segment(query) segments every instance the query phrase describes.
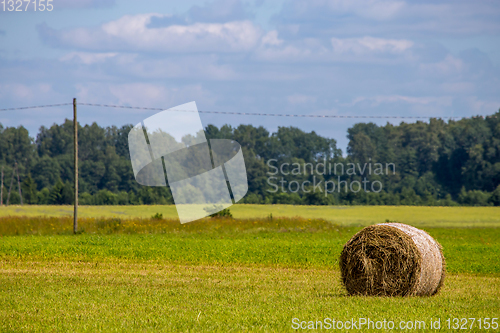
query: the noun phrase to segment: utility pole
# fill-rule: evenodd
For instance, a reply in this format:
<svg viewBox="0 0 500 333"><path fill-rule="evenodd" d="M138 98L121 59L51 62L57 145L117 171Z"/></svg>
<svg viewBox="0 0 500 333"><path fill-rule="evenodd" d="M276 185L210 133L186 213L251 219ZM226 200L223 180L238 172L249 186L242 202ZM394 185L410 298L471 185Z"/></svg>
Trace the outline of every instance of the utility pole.
<svg viewBox="0 0 500 333"><path fill-rule="evenodd" d="M75 97L73 100L73 110L74 120L73 118L74 126L74 218L73 231L76 235L78 224L78 136L77 113L77 101Z"/></svg>

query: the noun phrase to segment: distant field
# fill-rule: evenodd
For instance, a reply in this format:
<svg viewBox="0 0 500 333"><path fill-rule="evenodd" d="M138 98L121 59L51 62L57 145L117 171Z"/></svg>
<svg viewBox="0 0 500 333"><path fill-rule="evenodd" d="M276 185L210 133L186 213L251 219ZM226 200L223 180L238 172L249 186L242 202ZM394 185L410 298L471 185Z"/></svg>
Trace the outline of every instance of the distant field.
<svg viewBox="0 0 500 333"><path fill-rule="evenodd" d="M299 216L305 218L324 219L340 225L354 225L363 226L387 221L397 221L421 227L437 226L446 227L458 226L477 227L500 227L500 207L433 207L411 206L304 206L282 205L251 205L237 204L230 207L235 218L262 218L271 215L276 216L292 217ZM148 218L157 213L162 213L165 218L177 219L176 206L170 205L144 206L79 206L79 217L117 217L122 219L135 218ZM74 214L72 206L16 206L0 207L0 216L66 216Z"/></svg>

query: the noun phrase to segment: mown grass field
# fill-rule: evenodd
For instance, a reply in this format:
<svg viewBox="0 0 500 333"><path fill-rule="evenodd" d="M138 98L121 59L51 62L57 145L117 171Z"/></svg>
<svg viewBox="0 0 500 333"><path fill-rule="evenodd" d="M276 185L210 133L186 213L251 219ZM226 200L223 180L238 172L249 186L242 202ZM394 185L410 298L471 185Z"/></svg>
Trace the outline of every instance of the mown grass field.
<svg viewBox="0 0 500 333"><path fill-rule="evenodd" d="M393 217L399 212L403 217L416 214L412 207L380 207L395 215L376 217L383 209L370 213L364 206L358 217L353 214L351 219L342 224L316 218L281 218L272 211L273 218L208 219L182 225L175 220L156 220L149 217L160 211L151 206L145 218L131 218L125 219L92 217L80 219L80 235L71 235L72 218L68 217L0 217L0 332L26 331L91 332L137 331L141 332L172 331L194 332L213 331L292 331L292 320L313 321L329 318L345 320L364 318L379 320L426 322L426 331L430 330L429 321L440 317L443 332L448 318L500 318L500 214L493 209L462 214L462 221L457 218L459 214L434 210L435 216L428 219L447 222L424 228L443 245L448 273L444 287L438 295L433 297L388 298L347 296L340 282L338 259L343 244L364 225L392 220L417 225ZM304 207L295 207L311 214L318 211ZM253 207L267 216L262 207ZM238 218L237 208L231 212ZM477 321L475 328L468 331L478 331Z"/></svg>
<svg viewBox="0 0 500 333"><path fill-rule="evenodd" d="M1 271L0 323L3 331L115 332L120 331L148 332L263 331L291 331L292 319L308 320L367 318L372 320L423 321L440 318L443 326L447 318L480 318L498 316L499 302L498 298L500 278L496 277L462 275L451 275L440 294L431 298L378 298L346 296L339 283L339 274L336 270L322 269L297 269L282 267L203 265L174 265L167 263L140 263L122 262L108 263L61 261L38 262L20 261L3 263Z"/></svg>
<svg viewBox="0 0 500 333"><path fill-rule="evenodd" d="M308 219L324 219L340 225L368 225L383 222L387 219L393 221L399 221L416 226L427 227L439 226L444 227L460 226L469 227L500 227L500 207L437 207L415 206L307 206L285 205L263 205L237 204L230 207L233 216L238 219L264 218L272 214L273 216L294 217L298 216ZM79 217L115 217L123 219L138 218L148 218L157 213L161 213L167 219L177 219L177 213L174 205L143 205L141 206L79 206ZM68 216L73 214L73 206L39 206L35 205L15 206L11 205L7 207L0 207L0 216Z"/></svg>

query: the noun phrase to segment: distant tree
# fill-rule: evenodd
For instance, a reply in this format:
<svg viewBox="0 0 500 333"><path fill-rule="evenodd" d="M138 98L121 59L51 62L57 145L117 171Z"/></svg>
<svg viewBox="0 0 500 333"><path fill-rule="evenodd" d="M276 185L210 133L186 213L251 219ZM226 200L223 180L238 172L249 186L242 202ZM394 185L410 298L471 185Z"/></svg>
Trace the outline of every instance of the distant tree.
<svg viewBox="0 0 500 333"><path fill-rule="evenodd" d="M60 180L60 175L61 169L59 164L57 160L48 156L42 156L37 162L32 170L32 174L39 190L43 188L48 187L55 185L58 180Z"/></svg>
<svg viewBox="0 0 500 333"><path fill-rule="evenodd" d="M23 180L21 187L22 187L22 193L24 200L27 204L35 204L38 202L37 189L36 183L35 183L30 174Z"/></svg>
<svg viewBox="0 0 500 333"><path fill-rule="evenodd" d="M489 202L495 206L500 206L500 185L497 186L497 187L492 193L489 199Z"/></svg>
<svg viewBox="0 0 500 333"><path fill-rule="evenodd" d="M72 185L68 182L64 183L59 179L49 192L48 201L49 204L60 205L68 205L73 203L73 198L74 198Z"/></svg>
<svg viewBox="0 0 500 333"><path fill-rule="evenodd" d="M356 123L347 132L348 141L347 156L343 156L334 139L322 137L315 132L307 132L295 127L280 127L272 134L262 126L241 125L237 127L208 125L205 130L207 139L229 139L237 141L241 146L247 172L248 193L241 202L254 203L326 204L385 204L389 205L408 204L431 205L498 205L500 178L500 111L490 116L481 116L446 122L437 118L422 122L379 125L372 123ZM41 128L34 140L24 127L5 127L0 123L0 164L4 166L4 179L8 182L17 161L26 203L53 204L69 204L73 202L73 122L67 118L63 123ZM83 202L94 204L101 201L113 204L163 204L174 203L169 186L152 188L139 185L134 177L128 149L128 135L133 125L101 127L94 123L79 127L79 187ZM297 193L271 193L268 181L270 168L267 163L276 159L274 165L293 164L316 167L323 163L334 163L363 165L367 163L395 166L395 172L347 175L318 174L308 171L293 175L278 174L286 181L313 182L335 181L360 182L366 177L371 182L376 180L383 184L383 192L337 193L321 198L319 193L309 194L301 188ZM188 165L199 165L196 160L200 156L187 156ZM10 202L18 200L13 191Z"/></svg>
<svg viewBox="0 0 500 333"><path fill-rule="evenodd" d="M64 189L64 185L60 179L56 182L56 183L50 190L48 201L49 204L57 205L61 205L64 204L64 195L63 193Z"/></svg>

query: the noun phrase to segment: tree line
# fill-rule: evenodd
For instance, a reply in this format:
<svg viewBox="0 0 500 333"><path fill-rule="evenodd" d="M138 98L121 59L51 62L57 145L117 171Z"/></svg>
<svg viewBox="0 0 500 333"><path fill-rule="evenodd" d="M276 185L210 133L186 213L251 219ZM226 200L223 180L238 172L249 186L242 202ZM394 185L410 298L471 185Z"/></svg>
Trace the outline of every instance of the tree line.
<svg viewBox="0 0 500 333"><path fill-rule="evenodd" d="M241 203L329 205L500 205L500 111L490 116L483 116L446 121L435 119L425 122L378 125L371 123L358 123L348 129L348 148L344 156L334 139L323 137L314 132L306 132L294 127L280 127L274 134L262 127L241 124L237 127L208 125L204 130L208 139L229 139L237 141L242 147L248 178L248 192ZM17 187L16 162L20 177L23 202L27 204L72 204L74 200L73 187L73 122L68 120L61 124L54 124L49 128L42 126L34 139L24 127L3 127L0 123L0 167L3 171L4 184L2 201L5 205L10 190L9 204L17 204L21 201ZM139 185L134 178L128 148L128 135L133 125L102 127L95 123L79 127L79 201L83 205L173 204L173 199L169 187L151 187Z"/></svg>

